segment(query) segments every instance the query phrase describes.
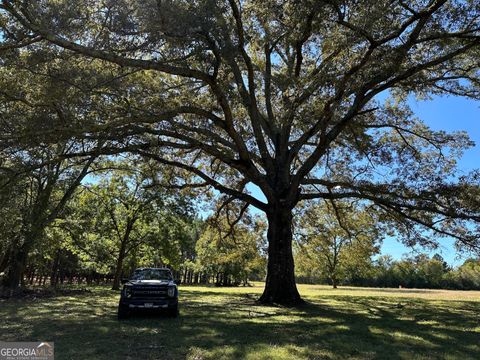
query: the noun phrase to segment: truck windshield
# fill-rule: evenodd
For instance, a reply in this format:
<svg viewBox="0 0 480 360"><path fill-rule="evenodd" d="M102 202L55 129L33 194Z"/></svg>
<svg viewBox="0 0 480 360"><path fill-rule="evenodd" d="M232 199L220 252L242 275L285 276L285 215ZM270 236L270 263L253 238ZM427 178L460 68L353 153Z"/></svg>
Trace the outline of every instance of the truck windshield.
<svg viewBox="0 0 480 360"><path fill-rule="evenodd" d="M133 281L134 280L171 280L172 278L171 274L169 270L161 269L142 269L140 270L135 270L132 276Z"/></svg>

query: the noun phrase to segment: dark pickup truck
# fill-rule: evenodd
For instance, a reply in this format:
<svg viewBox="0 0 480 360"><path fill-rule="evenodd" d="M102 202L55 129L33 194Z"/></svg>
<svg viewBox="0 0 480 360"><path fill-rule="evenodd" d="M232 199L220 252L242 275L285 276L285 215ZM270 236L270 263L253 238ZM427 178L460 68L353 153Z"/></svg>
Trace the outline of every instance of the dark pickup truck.
<svg viewBox="0 0 480 360"><path fill-rule="evenodd" d="M178 316L178 289L171 272L168 268L140 268L135 270L130 279L123 280L124 285L122 290L118 308L118 319L126 319L134 310L161 310L166 311L168 315L174 317Z"/></svg>

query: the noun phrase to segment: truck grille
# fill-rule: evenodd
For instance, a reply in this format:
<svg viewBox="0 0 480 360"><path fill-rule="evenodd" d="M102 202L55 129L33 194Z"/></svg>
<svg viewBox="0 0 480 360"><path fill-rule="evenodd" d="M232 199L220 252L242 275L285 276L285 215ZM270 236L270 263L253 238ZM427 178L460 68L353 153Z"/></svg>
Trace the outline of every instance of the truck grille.
<svg viewBox="0 0 480 360"><path fill-rule="evenodd" d="M132 293L132 297L145 298L163 298L167 297L167 287L134 287L131 292Z"/></svg>

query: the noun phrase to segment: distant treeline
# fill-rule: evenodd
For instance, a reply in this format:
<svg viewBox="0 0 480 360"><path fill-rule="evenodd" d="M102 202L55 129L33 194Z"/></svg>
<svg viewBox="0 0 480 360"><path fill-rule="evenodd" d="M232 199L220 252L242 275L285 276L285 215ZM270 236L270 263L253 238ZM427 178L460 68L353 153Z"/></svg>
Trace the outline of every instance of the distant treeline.
<svg viewBox="0 0 480 360"><path fill-rule="evenodd" d="M460 266L453 268L449 266L440 255L435 255L431 258L423 254L414 257L406 258L399 260L393 260L389 255L381 256L367 267L362 269L357 269L353 267L344 269L343 275L339 281L339 285L378 287L391 287L445 289L470 290L480 290L480 259L468 259ZM302 273L297 278L299 282L331 284L332 282L327 274L313 270L310 274Z"/></svg>
<svg viewBox="0 0 480 360"><path fill-rule="evenodd" d="M438 254L431 257L422 254L418 256L395 261L388 255L381 256L371 262L370 266L362 269L346 266L338 284L345 286L389 287L471 290L480 290L480 259L469 259L459 266L452 269ZM37 262L28 267L22 280L23 285L58 286L71 284L96 285L111 285L114 278L113 270L102 274L92 269L88 270L82 267L76 256L68 251L63 250L57 252L55 257L49 261L44 261L42 265ZM172 268L175 279L185 285L195 285L236 286L247 285L249 281L263 281L265 274L260 263L255 269L243 269L241 262L218 265L218 263L202 264L187 262L177 269ZM299 273L296 280L301 283L320 284L328 284L332 285L332 281L326 273L312 269L311 274ZM121 277L128 277L133 270L135 266L126 266Z"/></svg>
<svg viewBox="0 0 480 360"><path fill-rule="evenodd" d="M94 270L87 270L79 268L69 268L67 264L62 264L60 260L54 259L57 260L40 268L32 266L28 269L22 278L22 286L46 286L85 285L89 286L102 285L112 285L114 278L114 272L105 274L99 273ZM187 268L177 269L171 269L175 280L180 284L187 285L204 285L227 286L243 286L248 285L249 281L263 281L263 274L247 273L228 268L228 266L216 271L202 272L190 270ZM128 278L134 269L124 269L123 278Z"/></svg>

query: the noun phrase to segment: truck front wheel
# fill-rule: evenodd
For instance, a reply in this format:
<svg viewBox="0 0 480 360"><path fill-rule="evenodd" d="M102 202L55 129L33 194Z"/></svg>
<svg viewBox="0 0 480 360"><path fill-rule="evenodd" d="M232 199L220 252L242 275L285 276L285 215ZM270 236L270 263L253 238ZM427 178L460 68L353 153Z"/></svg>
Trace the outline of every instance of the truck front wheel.
<svg viewBox="0 0 480 360"><path fill-rule="evenodd" d="M119 303L118 310L118 319L121 320L128 318L129 314L129 310L127 306L120 304Z"/></svg>
<svg viewBox="0 0 480 360"><path fill-rule="evenodd" d="M168 309L168 315L171 317L178 317L179 313L178 304L173 307Z"/></svg>

